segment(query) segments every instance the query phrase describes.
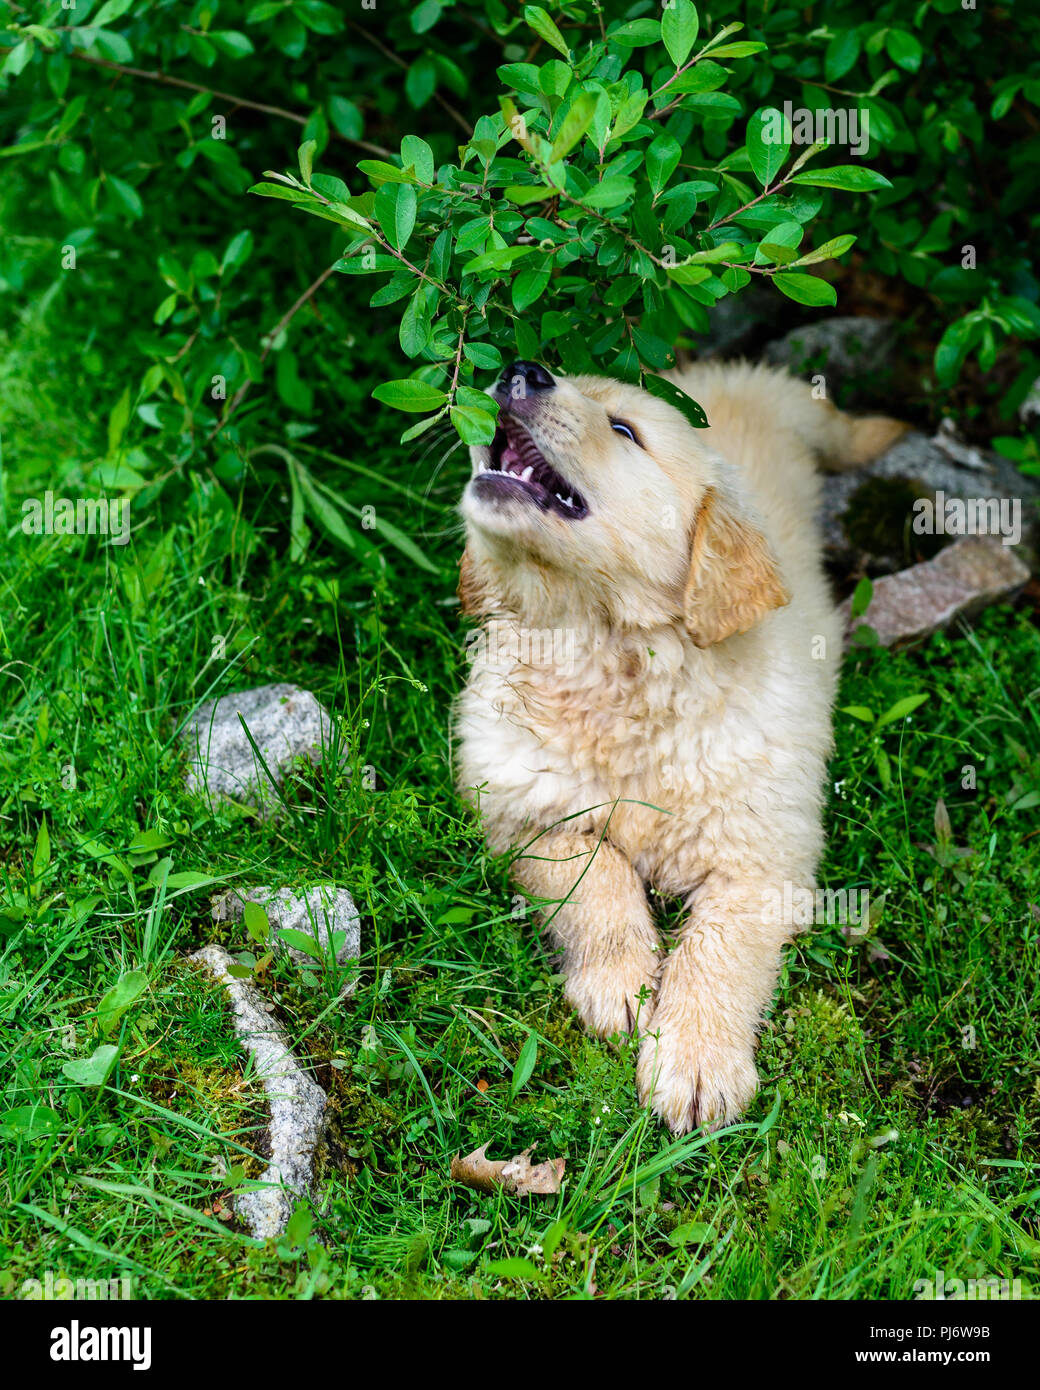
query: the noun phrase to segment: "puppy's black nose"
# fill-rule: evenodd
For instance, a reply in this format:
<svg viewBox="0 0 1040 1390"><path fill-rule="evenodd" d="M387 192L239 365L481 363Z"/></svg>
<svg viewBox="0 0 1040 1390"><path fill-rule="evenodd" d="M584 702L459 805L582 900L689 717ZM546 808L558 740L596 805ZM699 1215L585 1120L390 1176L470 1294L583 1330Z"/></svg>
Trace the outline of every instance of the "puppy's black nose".
<svg viewBox="0 0 1040 1390"><path fill-rule="evenodd" d="M550 389L556 385L554 379L548 371L536 363L524 360L516 360L507 368L501 384L508 390L518 392L523 390L538 391Z"/></svg>

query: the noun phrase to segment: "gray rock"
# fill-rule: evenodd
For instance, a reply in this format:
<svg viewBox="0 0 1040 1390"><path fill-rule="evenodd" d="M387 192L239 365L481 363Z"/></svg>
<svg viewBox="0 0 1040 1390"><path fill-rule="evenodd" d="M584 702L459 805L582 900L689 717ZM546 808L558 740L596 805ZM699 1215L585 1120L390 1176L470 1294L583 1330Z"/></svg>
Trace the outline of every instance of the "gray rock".
<svg viewBox="0 0 1040 1390"><path fill-rule="evenodd" d="M852 623L849 599L840 607L846 624L846 647L855 629L865 623L875 630L881 646L892 647L918 640L949 624L954 619L1011 595L1029 579L1030 570L1013 549L992 536L963 536L932 559L874 581L872 601L864 614Z"/></svg>
<svg viewBox="0 0 1040 1390"><path fill-rule="evenodd" d="M1035 532L1040 480L1022 474L1014 463L995 452L962 444L944 429L931 438L917 432L908 433L880 458L854 471L825 476L820 517L827 557L838 566L886 573L902 568L914 553L940 548L942 537L917 537L911 530L914 500L944 494L946 499L992 499L1019 503L1023 541L1028 545Z"/></svg>
<svg viewBox="0 0 1040 1390"><path fill-rule="evenodd" d="M283 1234L297 1202L309 1194L313 1180L314 1153L323 1132L327 1096L320 1086L303 1070L290 1051L280 1025L272 1019L263 996L250 982L234 978L227 968L236 963L224 949L213 944L193 954L189 959L203 966L221 982L230 997L237 1037L254 1059L256 1074L262 1079L270 1108L270 1162L260 1181L268 1186L237 1194L233 1199L234 1210L255 1238L263 1240Z"/></svg>
<svg viewBox="0 0 1040 1390"><path fill-rule="evenodd" d="M257 807L266 818L277 814L281 808L273 782L281 786L293 761L303 756L316 766L334 739L333 719L312 694L285 682L249 690L204 703L192 715L182 737L193 761L185 783L190 792L235 800ZM243 719L264 761L259 760L241 723Z"/></svg>
<svg viewBox="0 0 1040 1390"><path fill-rule="evenodd" d="M828 395L832 400L843 387L854 388L858 380L874 378L891 367L892 350L897 332L895 320L836 316L794 329L765 347L763 356L770 364L787 366L794 375L805 376L819 370L826 376Z"/></svg>
<svg viewBox="0 0 1040 1390"><path fill-rule="evenodd" d="M330 934L345 933L344 938L336 954L336 965L342 968L360 956L360 916L349 891L331 884L322 884L296 894L287 888L259 887L244 890L233 889L214 899L212 905L213 921L241 921L246 902L255 902L265 909L275 937L287 928L314 937L328 954ZM314 966L314 958L289 942L280 942L281 946L299 967ZM356 981L350 978L342 987L341 998L353 991Z"/></svg>

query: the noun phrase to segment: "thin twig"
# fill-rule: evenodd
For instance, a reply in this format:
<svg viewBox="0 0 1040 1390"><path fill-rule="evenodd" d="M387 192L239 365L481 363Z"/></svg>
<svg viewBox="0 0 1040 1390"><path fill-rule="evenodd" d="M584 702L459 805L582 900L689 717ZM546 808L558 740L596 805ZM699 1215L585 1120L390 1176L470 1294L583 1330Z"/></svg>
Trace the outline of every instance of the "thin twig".
<svg viewBox="0 0 1040 1390"><path fill-rule="evenodd" d="M254 101L237 95L224 92L155 70L151 71L133 67L90 55L78 50L72 50L72 56L84 62L129 76L137 77L210 95L220 100L230 102L234 106L246 108L289 120L304 127L309 118L284 108ZM392 158L392 152L380 145L364 140L345 136L333 128L330 135L384 158Z"/></svg>
<svg viewBox="0 0 1040 1390"><path fill-rule="evenodd" d="M352 20L346 20L347 26L357 32L374 46L390 61L407 72L409 64L380 42L368 29ZM469 138L473 133L473 127L459 111L435 90L433 94L434 100L452 117Z"/></svg>
<svg viewBox="0 0 1040 1390"><path fill-rule="evenodd" d="M274 343L296 314L314 295L321 286L335 270L335 263L325 269L319 277L303 292L270 332L266 335L266 344L260 356L260 363L264 364L271 351ZM207 444L226 426L253 383L248 378L239 388L229 403L222 418L207 437Z"/></svg>

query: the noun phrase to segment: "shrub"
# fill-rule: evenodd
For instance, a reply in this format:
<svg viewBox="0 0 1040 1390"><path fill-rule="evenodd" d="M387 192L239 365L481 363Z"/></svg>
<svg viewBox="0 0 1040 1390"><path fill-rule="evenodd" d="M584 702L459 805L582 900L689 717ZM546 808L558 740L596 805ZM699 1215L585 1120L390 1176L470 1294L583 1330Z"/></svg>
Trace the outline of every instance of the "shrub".
<svg viewBox="0 0 1040 1390"><path fill-rule="evenodd" d="M6 87L7 218L18 226L3 269L9 287L64 306L69 361L110 393L104 418L81 424L101 437L98 478L152 498L203 465L232 490L257 463L256 446L305 437L332 404L348 423L379 402L419 414L405 440L447 415L464 441L487 439L494 423L483 387L512 355L659 383L677 345L697 349L719 301L761 281L811 312L834 305L850 274L899 278L935 349L931 387L940 406L965 367L990 374L1008 416L1038 375L1039 289L1029 256L1040 78L1040 14L1023 7L976 10L965 0L867 6L859 0L795 8L723 0L699 12L692 2L507 7L426 0L410 8L342 10L321 0L102 0L52 0L37 12L11 7L0 76ZM341 498L288 459L297 539L305 511L342 541ZM293 214L300 209L325 220L326 236ZM77 294L67 290L70 262L78 270ZM302 283L285 293L290 267Z"/></svg>

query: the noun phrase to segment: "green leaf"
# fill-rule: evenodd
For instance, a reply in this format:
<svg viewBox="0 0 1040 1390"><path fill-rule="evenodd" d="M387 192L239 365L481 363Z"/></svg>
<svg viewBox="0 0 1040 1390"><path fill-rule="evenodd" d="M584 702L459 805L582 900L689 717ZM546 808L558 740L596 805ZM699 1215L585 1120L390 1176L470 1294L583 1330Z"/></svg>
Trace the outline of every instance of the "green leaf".
<svg viewBox="0 0 1040 1390"><path fill-rule="evenodd" d="M520 1052L513 1071L508 1098L511 1103L533 1074L536 1064L538 1052L538 1043L537 1036L532 1030L528 1036Z"/></svg>
<svg viewBox="0 0 1040 1390"><path fill-rule="evenodd" d="M150 828L136 832L127 845L128 852L136 854L143 853L152 853L173 843L173 837L157 828Z"/></svg>
<svg viewBox="0 0 1040 1390"><path fill-rule="evenodd" d="M725 45L711 49L714 57L724 57L732 59L751 56L765 50L767 46L764 42L744 41Z"/></svg>
<svg viewBox="0 0 1040 1390"><path fill-rule="evenodd" d="M850 616L854 619L862 616L868 609L873 597L873 584L869 576L864 576L858 582L852 596L850 606Z"/></svg>
<svg viewBox="0 0 1040 1390"><path fill-rule="evenodd" d="M243 905L243 921L249 936L259 944L264 944L270 939L270 922L266 910L258 903L248 899Z"/></svg>
<svg viewBox="0 0 1040 1390"><path fill-rule="evenodd" d="M120 17L130 9L135 0L107 0L90 20L91 27L103 28L112 21Z"/></svg>
<svg viewBox="0 0 1040 1390"><path fill-rule="evenodd" d="M874 724L875 717L872 710L866 706L854 705L841 707L840 712L845 713L856 719L869 724Z"/></svg>
<svg viewBox="0 0 1040 1390"><path fill-rule="evenodd" d="M874 757L880 780L883 789L888 790L892 785L891 762L885 750L879 747L875 750Z"/></svg>
<svg viewBox="0 0 1040 1390"><path fill-rule="evenodd" d="M441 0L421 0L420 4L412 11L410 18L410 26L415 34L425 33L435 25L443 13Z"/></svg>
<svg viewBox="0 0 1040 1390"><path fill-rule="evenodd" d="M221 275L229 279L231 274L248 260L253 248L253 233L247 229L240 232L233 237L226 248L220 267Z"/></svg>
<svg viewBox="0 0 1040 1390"><path fill-rule="evenodd" d="M317 204L317 200L307 190L276 183L261 182L249 187L248 192L284 200L297 204Z"/></svg>
<svg viewBox="0 0 1040 1390"><path fill-rule="evenodd" d="M230 30L208 30L206 37L224 55L234 59L250 55L255 51L252 41L244 34L238 31Z"/></svg>
<svg viewBox="0 0 1040 1390"><path fill-rule="evenodd" d="M499 350L490 343L480 342L466 342L463 346L463 355L478 368L484 370L500 370L502 366L502 356Z"/></svg>
<svg viewBox="0 0 1040 1390"><path fill-rule="evenodd" d="M897 65L907 71L915 72L919 69L923 54L922 46L914 36L905 30L897 29L889 29L886 35L886 47L890 56Z"/></svg>
<svg viewBox="0 0 1040 1390"><path fill-rule="evenodd" d="M414 173L409 170L405 170L381 160L363 160L358 163L358 170L366 175L375 183L391 182L398 183L412 183L416 180Z"/></svg>
<svg viewBox="0 0 1040 1390"><path fill-rule="evenodd" d="M116 202L134 219L139 219L143 217L143 205L140 196L135 188L125 181L109 173L106 178L106 185Z"/></svg>
<svg viewBox="0 0 1040 1390"><path fill-rule="evenodd" d="M712 273L708 265L695 265L684 263L666 268L671 280L680 285L698 285L712 278Z"/></svg>
<svg viewBox="0 0 1040 1390"><path fill-rule="evenodd" d="M320 962L325 961L325 954L319 942L308 933L290 928L279 928L276 934L280 940L310 956Z"/></svg>
<svg viewBox="0 0 1040 1390"><path fill-rule="evenodd" d="M834 306L837 301L836 291L831 284L815 276L800 273L780 272L772 277L775 284L786 296L799 303L811 306Z"/></svg>
<svg viewBox="0 0 1040 1390"><path fill-rule="evenodd" d="M399 183L384 183L376 193L374 206L376 218L386 238L396 250L403 250L414 228L417 214L417 193L414 185Z"/></svg>
<svg viewBox="0 0 1040 1390"><path fill-rule="evenodd" d="M904 718L911 713L931 697L926 693L905 697L898 701L888 710L878 717L877 724L878 729Z"/></svg>
<svg viewBox="0 0 1040 1390"><path fill-rule="evenodd" d="M661 33L665 49L677 69L684 64L691 53L699 31L699 19L696 7L690 0L672 0L672 4L665 9L661 21Z"/></svg>
<svg viewBox="0 0 1040 1390"><path fill-rule="evenodd" d="M716 246L694 253L682 264L699 265L716 263L736 259L741 257L743 250L740 244L734 241L726 241Z"/></svg>
<svg viewBox="0 0 1040 1390"><path fill-rule="evenodd" d="M524 205L534 202L541 202L558 195L559 190L549 185L540 184L536 185L510 185L504 190L503 195L507 200L518 205Z"/></svg>
<svg viewBox="0 0 1040 1390"><path fill-rule="evenodd" d="M813 264L841 256L854 244L857 239L855 235L845 234L832 239L805 255L791 263L798 266Z"/></svg>
<svg viewBox="0 0 1040 1390"><path fill-rule="evenodd" d="M758 246L755 257L756 263L762 262L786 267L796 259L796 249L774 241L764 241Z"/></svg>
<svg viewBox="0 0 1040 1390"><path fill-rule="evenodd" d="M378 401L395 409L413 413L424 413L442 408L447 402L448 398L444 391L425 382L413 378L392 380L381 384L372 391L372 396Z"/></svg>
<svg viewBox="0 0 1040 1390"><path fill-rule="evenodd" d="M539 6L526 5L523 11L524 20L530 28L566 58L570 56L569 47L555 22L547 12Z"/></svg>
<svg viewBox="0 0 1040 1390"><path fill-rule="evenodd" d="M432 185L435 173L435 164L433 151L427 142L417 135L410 134L403 137L401 144L401 155L403 168L413 167L417 177L424 183Z"/></svg>
<svg viewBox="0 0 1040 1390"><path fill-rule="evenodd" d="M712 1239L714 1234L713 1226L702 1222L685 1222L676 1227L667 1235L666 1239L671 1246L679 1248L694 1244L702 1244Z"/></svg>
<svg viewBox="0 0 1040 1390"><path fill-rule="evenodd" d="M313 166L313 161L317 148L317 141L313 139L308 139L298 148L298 158L301 180L306 185L310 185Z"/></svg>
<svg viewBox="0 0 1040 1390"><path fill-rule="evenodd" d="M856 192L863 192L892 187L890 181L881 174L861 166L845 165L797 173L791 178L791 183L817 187L833 188Z"/></svg>
<svg viewBox="0 0 1040 1390"><path fill-rule="evenodd" d="M645 18L633 20L622 25L608 34L608 43L616 43L621 46L631 48L651 45L660 41L662 32L660 21Z"/></svg>
<svg viewBox="0 0 1040 1390"><path fill-rule="evenodd" d="M546 1274L529 1260L517 1257L492 1262L487 1265L487 1272L496 1277L541 1280L547 1278Z"/></svg>
<svg viewBox="0 0 1040 1390"><path fill-rule="evenodd" d="M132 60L133 52L130 45L121 33L92 27L86 31L93 35L94 45L100 55L112 61L126 64ZM213 50L204 40L194 40L211 54Z"/></svg>
<svg viewBox="0 0 1040 1390"><path fill-rule="evenodd" d="M838 31L829 42L824 57L824 69L826 82L831 83L844 76L855 64L860 52L860 39L857 31L853 29Z"/></svg>
<svg viewBox="0 0 1040 1390"><path fill-rule="evenodd" d="M582 196L581 201L584 206L596 209L608 209L618 206L635 193L635 185L632 179L623 175L612 175L595 184Z"/></svg>
<svg viewBox="0 0 1040 1390"><path fill-rule="evenodd" d="M703 408L675 384L659 376L647 373L642 378L642 387L652 395L669 403L679 410L694 428L707 428L709 423Z"/></svg>
<svg viewBox="0 0 1040 1390"><path fill-rule="evenodd" d="M99 1087L105 1084L115 1066L119 1053L119 1048L111 1043L98 1046L90 1057L65 1062L62 1067L63 1074L76 1085L91 1087Z"/></svg>
<svg viewBox="0 0 1040 1390"><path fill-rule="evenodd" d="M35 843L32 862L32 874L34 882L42 878L51 861L51 846L46 816L44 816L39 827Z"/></svg>
<svg viewBox="0 0 1040 1390"><path fill-rule="evenodd" d="M64 1121L60 1114L47 1106L36 1104L14 1108L0 1115L0 1137L7 1141L25 1140L30 1141L47 1137L58 1132L63 1127Z"/></svg>
<svg viewBox="0 0 1040 1390"><path fill-rule="evenodd" d="M408 302L400 321L398 337L402 350L410 358L416 357L426 349L432 337L432 325L425 294L425 286L420 285Z"/></svg>
<svg viewBox="0 0 1040 1390"><path fill-rule="evenodd" d="M512 281L511 294L513 305L517 312L522 313L538 300L548 286L551 276L552 263L547 259L544 264L523 269Z"/></svg>
<svg viewBox="0 0 1040 1390"><path fill-rule="evenodd" d="M98 1021L102 1034L106 1036L110 1035L121 1017L148 988L148 977L145 971L135 970L123 974L101 999L97 1012Z"/></svg>
<svg viewBox="0 0 1040 1390"><path fill-rule="evenodd" d="M453 406L450 411L450 418L452 423L463 442L468 445L490 444L494 437L496 426L496 416L489 411L471 406ZM488 397L489 408L492 403Z"/></svg>
<svg viewBox="0 0 1040 1390"><path fill-rule="evenodd" d="M939 384L945 386L951 385L956 378L967 354L981 330L981 324L970 314L952 322L944 332L935 352L935 361L936 373Z"/></svg>
<svg viewBox="0 0 1040 1390"><path fill-rule="evenodd" d="M785 130L785 121L781 111L770 107L757 110L748 121L745 135L747 152L753 173L761 186L765 188L770 186L788 157L790 150L789 130Z"/></svg>
<svg viewBox="0 0 1040 1390"><path fill-rule="evenodd" d="M655 138L646 150L645 159L646 172L655 198L662 192L680 160L682 151L679 142L671 135L663 133Z"/></svg>
<svg viewBox="0 0 1040 1390"><path fill-rule="evenodd" d="M597 102L597 93L585 91L579 94L571 105L554 138L548 157L550 164L565 157L581 139L587 130L594 116Z"/></svg>
<svg viewBox="0 0 1040 1390"><path fill-rule="evenodd" d="M35 51L35 47L32 41L28 39L23 39L12 48L6 51L6 56L0 70L0 75L4 76L17 77L24 69Z"/></svg>
<svg viewBox="0 0 1040 1390"><path fill-rule="evenodd" d="M363 135L364 123L362 113L355 103L344 96L336 94L329 97L326 106L328 118L334 128L340 135L349 140L357 140Z"/></svg>
<svg viewBox="0 0 1040 1390"><path fill-rule="evenodd" d="M756 1129L756 1138L762 1137L774 1127L779 1117L783 1100L783 1092L778 1086L774 1101L767 1116Z"/></svg>
<svg viewBox="0 0 1040 1390"><path fill-rule="evenodd" d="M109 416L107 432L108 450L109 455L114 454L118 449L130 417L130 389L127 385Z"/></svg>
<svg viewBox="0 0 1040 1390"><path fill-rule="evenodd" d="M182 889L186 890L211 886L218 882L218 877L195 871L185 871L171 874L167 878L167 889Z"/></svg>
<svg viewBox="0 0 1040 1390"><path fill-rule="evenodd" d="M707 59L698 62L673 80L661 94L661 102L669 102L675 95L705 93L714 91L725 84L729 79L729 73L723 66Z"/></svg>

